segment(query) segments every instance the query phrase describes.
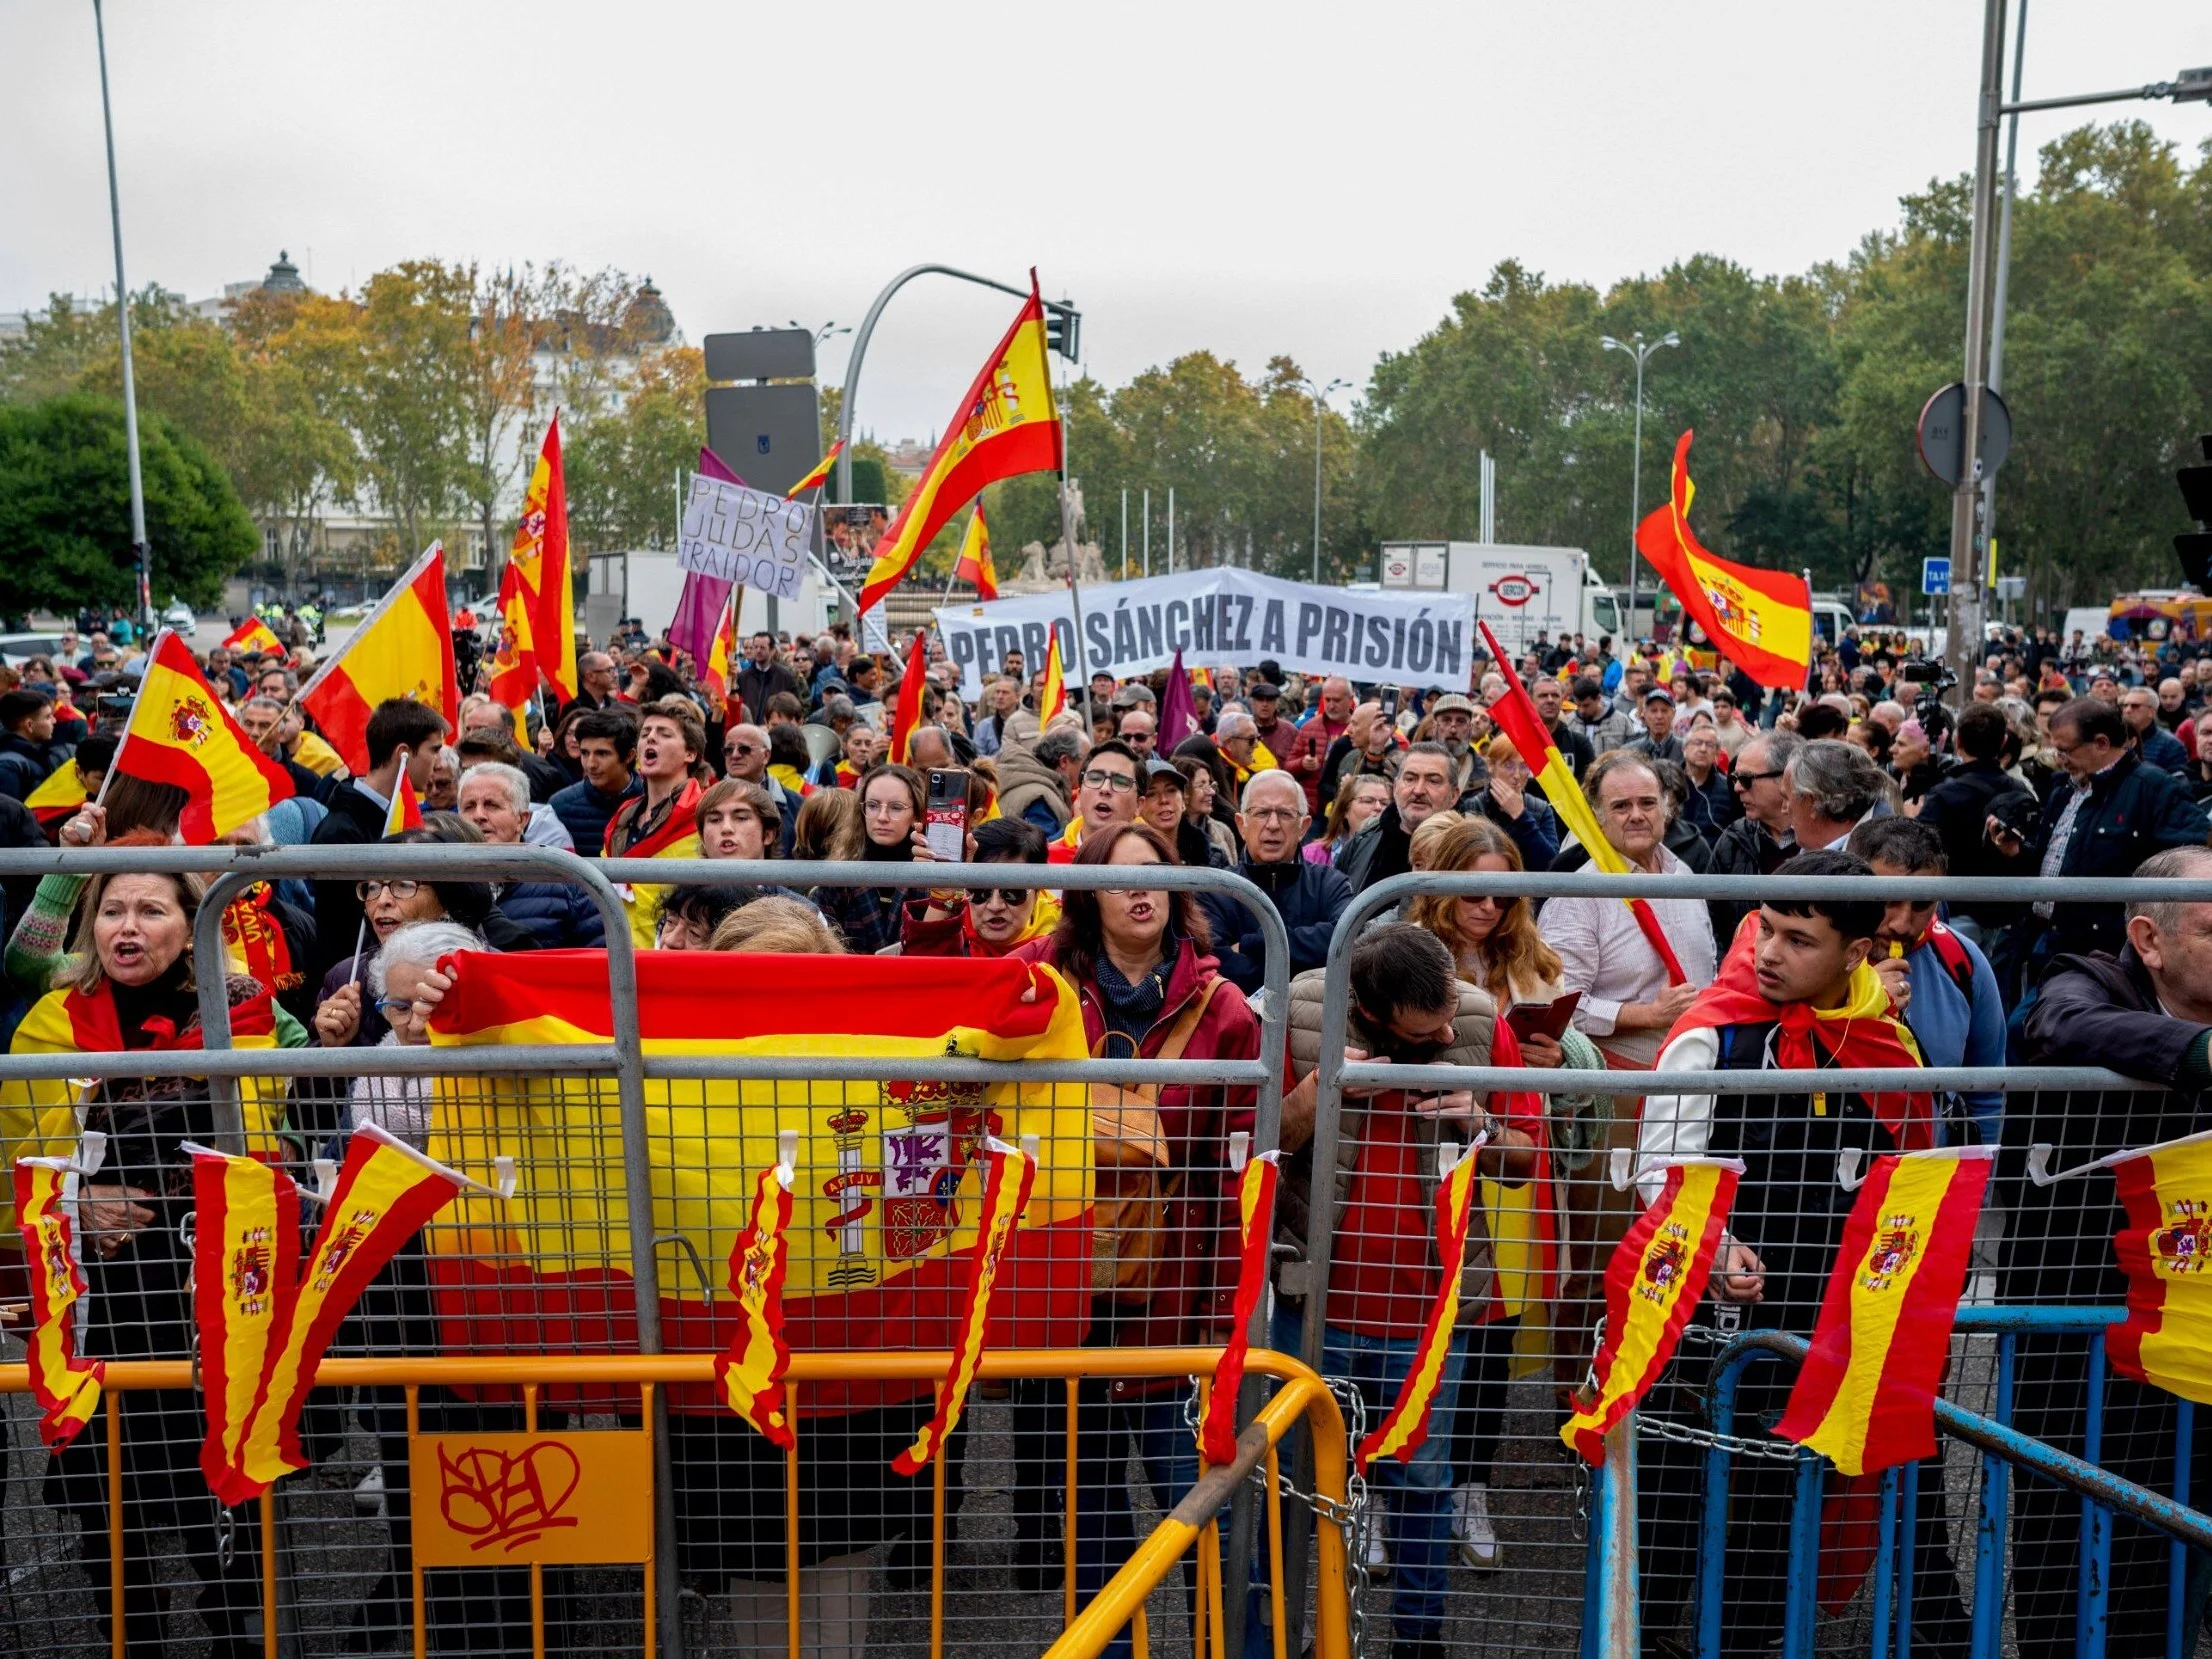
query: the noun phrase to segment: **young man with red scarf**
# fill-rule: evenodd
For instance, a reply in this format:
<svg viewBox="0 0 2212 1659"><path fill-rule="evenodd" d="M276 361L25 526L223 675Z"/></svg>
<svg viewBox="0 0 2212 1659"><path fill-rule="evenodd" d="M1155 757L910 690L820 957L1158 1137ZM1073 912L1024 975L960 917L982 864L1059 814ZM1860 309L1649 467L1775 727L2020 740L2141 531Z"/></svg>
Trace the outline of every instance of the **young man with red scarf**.
<svg viewBox="0 0 2212 1659"><path fill-rule="evenodd" d="M1657 1195L1669 1156L1733 1157L1745 1164L1711 1279L1714 1306L1702 1316L1727 1331L1744 1324L1811 1336L1855 1197L1837 1182L1837 1155L1849 1147L1871 1156L1935 1144L1931 1096L1903 1091L1873 1095L1826 1092L1656 1095L1647 1098L1639 1132L1638 1187L1646 1203ZM1675 1022L1657 1062L1658 1072L1919 1067L1919 1049L1869 960L1886 914L1880 887L1868 884L1863 898L1766 902L1739 930L1714 981ZM1761 1652L1781 1634L1795 1468L1782 1461L1739 1457L1732 1462L1721 1635L1724 1654ZM1668 1634L1690 1602L1697 1566L1697 1519L1703 1506L1703 1448L1654 1441L1642 1521L1646 1630ZM1941 1464L1924 1475L1914 1642L1963 1653L1969 1626L1940 1526ZM1737 1394L1735 1433L1757 1437L1779 1419L1794 1374L1786 1367L1762 1366L1747 1372ZM1709 1348L1676 1364L1647 1400L1646 1410L1702 1427ZM1828 1607L1857 1584L1872 1551L1832 1550L1824 1537L1821 1602ZM1778 868L1776 876L1869 877L1870 866L1847 852L1801 853ZM1855 1486L1830 1473L1829 1491L1851 1497Z"/></svg>

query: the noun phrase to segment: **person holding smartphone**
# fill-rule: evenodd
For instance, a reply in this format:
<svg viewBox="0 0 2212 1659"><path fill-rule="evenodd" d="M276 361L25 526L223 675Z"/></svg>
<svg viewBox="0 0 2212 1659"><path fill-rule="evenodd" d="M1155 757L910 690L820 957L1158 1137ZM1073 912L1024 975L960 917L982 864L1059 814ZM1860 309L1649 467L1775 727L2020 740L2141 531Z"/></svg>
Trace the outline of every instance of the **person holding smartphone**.
<svg viewBox="0 0 2212 1659"><path fill-rule="evenodd" d="M901 954L912 956L999 956L1052 930L1060 915L1060 902L1050 890L1024 887L989 887L978 889L943 889L907 898L901 928ZM1046 837L1025 820L1000 817L981 824L965 834L965 861L982 864L1046 865ZM931 844L927 857L935 859L936 846Z"/></svg>

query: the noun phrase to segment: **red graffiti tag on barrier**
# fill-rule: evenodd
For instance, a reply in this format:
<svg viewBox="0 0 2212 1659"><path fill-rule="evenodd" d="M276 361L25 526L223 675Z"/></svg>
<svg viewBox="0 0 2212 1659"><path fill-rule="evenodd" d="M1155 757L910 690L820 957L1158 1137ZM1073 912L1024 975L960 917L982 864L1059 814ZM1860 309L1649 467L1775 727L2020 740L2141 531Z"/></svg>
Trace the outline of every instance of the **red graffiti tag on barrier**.
<svg viewBox="0 0 2212 1659"><path fill-rule="evenodd" d="M470 1446L451 1453L442 1444L438 1449L441 1515L450 1529L472 1539L472 1551L496 1546L509 1551L538 1539L550 1529L577 1527L577 1517L561 1513L580 1484L581 1466L576 1453L558 1440L545 1440L514 1450L490 1446Z"/></svg>

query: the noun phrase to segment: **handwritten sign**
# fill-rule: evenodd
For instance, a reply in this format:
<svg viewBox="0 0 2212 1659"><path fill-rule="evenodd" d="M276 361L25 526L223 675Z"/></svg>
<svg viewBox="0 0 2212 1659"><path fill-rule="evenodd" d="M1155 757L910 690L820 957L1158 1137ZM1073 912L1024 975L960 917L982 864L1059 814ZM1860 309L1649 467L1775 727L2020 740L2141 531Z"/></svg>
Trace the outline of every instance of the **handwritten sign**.
<svg viewBox="0 0 2212 1659"><path fill-rule="evenodd" d="M642 1432L419 1434L409 1443L414 1547L422 1564L429 1567L495 1564L590 1564L643 1562L649 1555L652 1472L649 1436Z"/></svg>
<svg viewBox="0 0 2212 1659"><path fill-rule="evenodd" d="M679 566L783 599L798 598L801 574L813 537L813 507L774 494L693 473L681 523L677 550Z"/></svg>

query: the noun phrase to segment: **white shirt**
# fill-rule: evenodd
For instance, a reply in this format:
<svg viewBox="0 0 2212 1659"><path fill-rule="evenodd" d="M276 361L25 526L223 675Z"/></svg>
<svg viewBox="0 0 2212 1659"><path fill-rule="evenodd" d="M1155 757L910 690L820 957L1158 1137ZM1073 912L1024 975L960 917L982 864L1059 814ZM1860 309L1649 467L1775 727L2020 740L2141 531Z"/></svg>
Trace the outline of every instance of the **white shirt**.
<svg viewBox="0 0 2212 1659"><path fill-rule="evenodd" d="M1663 1159L1703 1156L1708 1150L1715 1097L1709 1094L1660 1095L1646 1095L1639 1124L1634 1182L1645 1204L1653 1202L1664 1183L1664 1170L1655 1166ZM1657 1072L1710 1070L1716 1067L1720 1048L1715 1028L1701 1027L1681 1032L1658 1054Z"/></svg>
<svg viewBox="0 0 2212 1659"><path fill-rule="evenodd" d="M1563 990L1583 992L1573 1023L1609 1054L1636 1064L1649 1064L1656 1056L1665 1032L1655 1029L1621 1032L1616 1029L1621 1008L1630 1002L1655 1002L1670 984L1665 963L1644 935L1628 905L1617 897L1575 897L1548 899L1539 917L1539 932L1561 957ZM1703 988L1717 972L1717 953L1705 900L1657 897L1648 902L1689 983ZM1662 846L1657 874L1675 875L1687 868Z"/></svg>

